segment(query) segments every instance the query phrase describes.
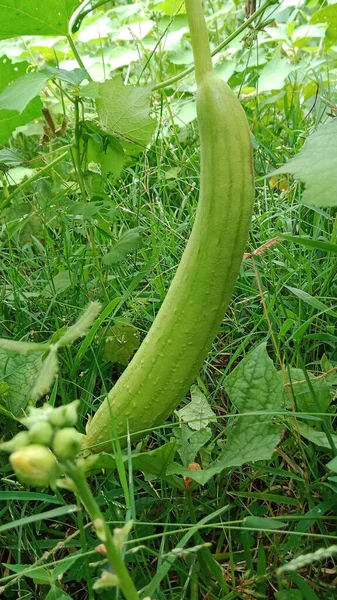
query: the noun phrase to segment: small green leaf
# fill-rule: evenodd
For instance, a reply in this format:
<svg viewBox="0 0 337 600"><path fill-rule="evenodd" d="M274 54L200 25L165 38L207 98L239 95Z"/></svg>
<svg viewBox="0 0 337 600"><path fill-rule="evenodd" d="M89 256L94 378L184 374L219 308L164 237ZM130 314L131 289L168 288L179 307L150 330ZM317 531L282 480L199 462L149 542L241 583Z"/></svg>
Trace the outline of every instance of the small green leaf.
<svg viewBox="0 0 337 600"><path fill-rule="evenodd" d="M283 590L276 593L276 599L279 600L303 600L303 596L300 590L292 589L286 589L288 590Z"/></svg>
<svg viewBox="0 0 337 600"><path fill-rule="evenodd" d="M279 529L284 529L287 527L287 523L276 519L259 517L255 516L248 516L243 519L243 526L259 531L263 531Z"/></svg>
<svg viewBox="0 0 337 600"><path fill-rule="evenodd" d="M106 333L104 353L104 360L114 363L119 363L125 366L129 363L131 357L138 348L140 344L140 338L139 329L128 323L117 323L113 326L108 328Z"/></svg>
<svg viewBox="0 0 337 600"><path fill-rule="evenodd" d="M285 233L287 234L277 234L284 239L309 248L321 250L325 252L329 252L337 254L337 245L326 242L319 240L315 240L307 237L299 236L295 236Z"/></svg>
<svg viewBox="0 0 337 600"><path fill-rule="evenodd" d="M55 585L53 585L50 589L48 593L45 598L45 600L71 600L71 597L67 594L59 587Z"/></svg>
<svg viewBox="0 0 337 600"><path fill-rule="evenodd" d="M17 150L13 150L8 148L3 148L5 149L0 150L0 170L8 170L3 167L9 168L18 166L24 163L25 161L21 154Z"/></svg>
<svg viewBox="0 0 337 600"><path fill-rule="evenodd" d="M49 74L50 79L55 77L61 80L74 86L78 87L82 81L89 78L88 72L83 68L76 68L72 70L59 69L54 67L48 66L41 71L41 73Z"/></svg>
<svg viewBox="0 0 337 600"><path fill-rule="evenodd" d="M141 246L141 241L140 230L137 226L136 228L128 230L120 239L110 252L103 257L103 263L109 266L112 266L118 264L127 258L128 254L136 250Z"/></svg>
<svg viewBox="0 0 337 600"><path fill-rule="evenodd" d="M179 429L174 429L174 434L178 444L178 452L185 467L186 467L194 461L198 453L210 439L212 435L211 428L206 428L195 431L192 431L188 425L181 424L183 425Z"/></svg>
<svg viewBox="0 0 337 600"><path fill-rule="evenodd" d="M68 289L71 285L70 275L69 271L61 271L53 277L52 282L49 282L42 291L41 295L46 298L50 298L62 293Z"/></svg>
<svg viewBox="0 0 337 600"><path fill-rule="evenodd" d="M190 428L198 431L207 427L212 422L216 422L216 415L212 410L205 396L197 386L191 386L191 402L176 412L179 417L183 422L187 423Z"/></svg>
<svg viewBox="0 0 337 600"><path fill-rule="evenodd" d="M314 429L305 423L302 422L297 424L298 429L301 436L302 436L311 442L320 447L331 449L331 445L325 433ZM335 445L337 446L337 435L330 434Z"/></svg>

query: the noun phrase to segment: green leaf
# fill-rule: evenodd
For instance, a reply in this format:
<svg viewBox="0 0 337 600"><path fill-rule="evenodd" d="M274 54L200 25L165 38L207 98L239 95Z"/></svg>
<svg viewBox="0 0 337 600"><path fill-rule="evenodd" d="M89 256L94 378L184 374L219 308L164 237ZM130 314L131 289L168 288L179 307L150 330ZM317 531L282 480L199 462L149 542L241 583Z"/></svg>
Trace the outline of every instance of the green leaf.
<svg viewBox="0 0 337 600"><path fill-rule="evenodd" d="M297 425L300 435L316 445L320 447L327 448L331 451L331 446L327 437L325 433L314 429L305 423L299 422ZM337 446L337 435L330 434L335 445Z"/></svg>
<svg viewBox="0 0 337 600"><path fill-rule="evenodd" d="M326 37L328 41L332 44L337 41L337 4L332 4L331 6L327 6L321 10L315 11L313 15L310 20L310 23L323 23L327 25L326 33Z"/></svg>
<svg viewBox="0 0 337 600"><path fill-rule="evenodd" d="M222 469L235 466L240 466L246 463L270 459L285 427L266 421L264 422L256 421L256 418L248 417L240 417L236 426L229 433L226 444L222 453L218 460L214 463L214 467Z"/></svg>
<svg viewBox="0 0 337 600"><path fill-rule="evenodd" d="M101 172L104 174L112 173L117 178L119 177L126 162L126 156L123 148L117 139L113 138L113 136L108 136L106 144L103 139L93 135L88 141L87 156L88 163L93 162L101 166Z"/></svg>
<svg viewBox="0 0 337 600"><path fill-rule="evenodd" d="M53 519L62 516L71 514L78 511L78 507L75 505L66 505L58 508L35 514L29 516L25 516L19 519L10 521L0 526L0 533L21 527L35 522L46 521L49 519ZM32 567L30 571L32 570L41 567Z"/></svg>
<svg viewBox="0 0 337 600"><path fill-rule="evenodd" d="M312 296L303 290L296 288L285 285L287 286L284 286L300 299L314 308L320 311L323 311L336 317L337 313L333 311L333 309L329 307L317 298Z"/></svg>
<svg viewBox="0 0 337 600"><path fill-rule="evenodd" d="M277 519L260 517L256 516L248 516L243 519L243 526L260 531L263 531L279 529L284 529L287 527L287 523Z"/></svg>
<svg viewBox="0 0 337 600"><path fill-rule="evenodd" d="M178 444L178 453L185 467L186 467L194 461L198 453L210 439L212 435L212 432L210 428L206 428L196 431L192 431L188 426L183 424L179 429L174 429L174 434Z"/></svg>
<svg viewBox="0 0 337 600"><path fill-rule="evenodd" d="M8 148L3 148L0 152L0 170L8 170L5 167L9 168L18 166L26 161L17 150L13 150Z"/></svg>
<svg viewBox="0 0 337 600"><path fill-rule="evenodd" d="M145 148L151 139L156 127L156 121L149 116L150 108L150 96L151 86L134 87L129 85L127 87L118 76L113 79L108 80L100 85L100 96L96 101L96 105L101 125L105 128L106 132L114 135L118 135L139 145Z"/></svg>
<svg viewBox="0 0 337 600"><path fill-rule="evenodd" d="M274 409L278 410L282 407L283 391L283 383L272 361L267 354L266 344L264 341L245 357L225 380L224 386L228 393L231 400L240 413L255 411L271 411ZM265 416L255 417L255 420L266 420Z"/></svg>
<svg viewBox="0 0 337 600"><path fill-rule="evenodd" d="M132 455L132 467L133 471L139 470L145 472L153 478L160 478L165 479L167 475L168 470L172 463L177 450L176 442L173 440L160 447L150 451ZM103 452L96 455L90 455L85 461L85 470L87 474L103 469L116 469L116 461L113 455ZM123 456L123 462L128 463L128 456Z"/></svg>
<svg viewBox="0 0 337 600"><path fill-rule="evenodd" d="M17 565L13 564L4 564L4 566L15 573L20 574L25 573L25 577L31 578L35 584L40 585L50 585L53 580L49 570L42 566L38 567L33 567L28 564L21 564Z"/></svg>
<svg viewBox="0 0 337 600"><path fill-rule="evenodd" d="M304 379L304 374L302 370L290 367L287 373L287 379L289 382L289 374L291 382L303 381L304 382L299 384L295 383L292 387L292 393L294 394L296 402L296 406L299 411L310 414L318 412L317 406L307 383ZM323 413L327 412L332 401L332 396L330 393L329 386L324 378L317 380L311 378L311 384L314 390L316 398L320 406ZM285 394L286 402L288 399L288 394Z"/></svg>
<svg viewBox="0 0 337 600"><path fill-rule="evenodd" d="M180 0L164 0L164 1L154 4L151 7L152 10L160 11L165 13L166 15L171 16L178 14L186 14L186 10L185 3Z"/></svg>
<svg viewBox="0 0 337 600"><path fill-rule="evenodd" d="M138 227L133 229L128 230L120 239L110 252L103 257L102 262L108 266L112 266L118 264L127 258L128 254L138 249L141 245L141 240L140 231Z"/></svg>
<svg viewBox="0 0 337 600"><path fill-rule="evenodd" d="M198 431L206 427L212 422L216 422L216 416L210 407L208 402L205 396L197 386L191 386L191 402L176 412L179 417L183 422L187 423L190 428Z"/></svg>
<svg viewBox="0 0 337 600"><path fill-rule="evenodd" d="M310 238L298 236L294 236L289 234L277 234L281 237L286 240L291 241L299 245L310 248L317 249L327 252L329 252L337 254L337 244L332 244L328 242L324 242L320 240L314 240Z"/></svg>
<svg viewBox="0 0 337 600"><path fill-rule="evenodd" d="M42 71L38 71L33 73L27 73L21 77L19 77L5 88L0 95L0 109L14 110L21 114L31 100L35 98L42 90L45 86L51 75Z"/></svg>
<svg viewBox="0 0 337 600"><path fill-rule="evenodd" d="M308 137L299 153L289 160L285 165L269 174L274 175L285 173L291 173L306 184L302 199L305 204L310 205L324 207L337 206L337 198L335 191L337 188L337 120L335 119L322 126L314 133Z"/></svg>
<svg viewBox="0 0 337 600"><path fill-rule="evenodd" d="M55 585L53 585L50 589L46 597L45 596L45 600L71 600L71 597L67 594L59 587Z"/></svg>
<svg viewBox="0 0 337 600"><path fill-rule="evenodd" d="M43 353L39 354L33 353L26 356L13 352L0 349L0 380L7 383L10 388L6 397L6 404L5 409L7 409L15 416L22 416L22 411L26 406L30 396L29 395L42 363L42 359Z"/></svg>
<svg viewBox="0 0 337 600"><path fill-rule="evenodd" d="M286 589L288 590L283 590L276 593L276 599L279 600L303 600L303 596L300 590L292 589Z"/></svg>
<svg viewBox="0 0 337 600"><path fill-rule="evenodd" d="M78 87L83 80L88 79L89 75L85 68L76 68L72 70L67 71L67 70L49 66L42 69L41 73L49 74L50 79L55 77L61 80L74 86Z"/></svg>
<svg viewBox="0 0 337 600"><path fill-rule="evenodd" d="M1 21L0 30L0 39L5 39L18 36L37 35L67 35L69 19L74 11L80 4L79 0L59 0L56 2L53 0L45 0L41 6L41 0L0 0Z"/></svg>
<svg viewBox="0 0 337 600"><path fill-rule="evenodd" d="M108 328L106 333L104 353L104 360L114 363L119 363L125 366L129 363L131 357L138 348L140 344L140 337L139 330L134 326L128 323L117 323L113 326Z"/></svg>
<svg viewBox="0 0 337 600"><path fill-rule="evenodd" d="M264 67L261 72L258 80L257 87L259 93L272 90L278 90L284 88L284 82L286 78L292 70L292 65L288 60L284 59L275 59L268 62Z"/></svg>
<svg viewBox="0 0 337 600"><path fill-rule="evenodd" d="M35 98L29 102L21 114L18 114L17 110L4 109L0 110L0 144L6 143L14 130L18 127L30 122L41 115L42 105L40 98ZM13 64L5 55L0 58L0 93L10 84L13 84L16 80L25 74L29 64L25 61ZM1 12L1 23L4 24L3 15ZM0 26L0 39L1 37L1 24ZM0 1L0 9L1 7L1 0Z"/></svg>
<svg viewBox="0 0 337 600"><path fill-rule="evenodd" d="M42 291L41 295L46 298L50 298L62 293L68 289L71 285L70 275L69 271L61 271L53 277L52 281L48 283Z"/></svg>

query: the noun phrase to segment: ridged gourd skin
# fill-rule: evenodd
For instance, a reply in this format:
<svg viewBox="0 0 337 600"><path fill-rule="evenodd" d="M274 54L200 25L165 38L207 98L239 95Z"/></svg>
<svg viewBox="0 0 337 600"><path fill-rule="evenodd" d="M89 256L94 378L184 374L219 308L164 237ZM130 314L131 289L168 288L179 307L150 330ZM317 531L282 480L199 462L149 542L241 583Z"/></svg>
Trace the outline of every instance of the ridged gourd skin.
<svg viewBox="0 0 337 600"><path fill-rule="evenodd" d="M125 436L128 430L132 434L151 428L164 422L173 412L183 399L197 375L218 332L233 293L247 241L252 212L254 192L251 137L246 116L237 98L227 84L213 73L207 73L198 84L197 95L197 112L200 134L201 162L200 195L194 225L180 263L163 303L146 337L135 355L98 410L88 427L85 444L87 448L94 452L111 449L111 437L110 414L112 413L117 431L120 436Z"/></svg>

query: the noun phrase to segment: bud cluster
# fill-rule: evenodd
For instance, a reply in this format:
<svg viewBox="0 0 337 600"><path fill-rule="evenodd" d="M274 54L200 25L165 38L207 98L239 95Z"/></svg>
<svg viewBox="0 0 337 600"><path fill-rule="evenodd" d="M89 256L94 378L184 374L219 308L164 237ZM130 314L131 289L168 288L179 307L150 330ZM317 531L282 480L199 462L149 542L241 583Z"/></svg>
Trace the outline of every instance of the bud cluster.
<svg viewBox="0 0 337 600"><path fill-rule="evenodd" d="M42 408L30 407L27 416L20 421L27 427L27 431L20 432L10 441L0 444L0 450L10 453L10 462L19 481L26 485L40 486L54 485L60 472L58 461L73 459L80 452L82 445L82 436L74 427L77 421L77 410L79 402L77 400L69 404L55 408L46 403Z"/></svg>

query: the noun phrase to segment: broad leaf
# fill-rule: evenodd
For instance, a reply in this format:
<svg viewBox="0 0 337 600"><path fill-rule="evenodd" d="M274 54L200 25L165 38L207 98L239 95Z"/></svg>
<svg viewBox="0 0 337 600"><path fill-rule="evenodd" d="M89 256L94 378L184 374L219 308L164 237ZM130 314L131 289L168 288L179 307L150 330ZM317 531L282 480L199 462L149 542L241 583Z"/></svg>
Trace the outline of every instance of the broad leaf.
<svg viewBox="0 0 337 600"><path fill-rule="evenodd" d="M321 431L314 429L305 423L299 422L297 426L300 434L306 439L320 447L331 449L331 446L327 437L325 433ZM334 443L337 447L337 435L331 435L331 436Z"/></svg>
<svg viewBox="0 0 337 600"><path fill-rule="evenodd" d="M42 291L41 295L46 298L50 298L62 293L68 289L71 285L71 281L69 271L61 271L53 277L52 281L48 283Z"/></svg>
<svg viewBox="0 0 337 600"><path fill-rule="evenodd" d="M256 411L270 411L274 409L280 409L282 405L283 393L283 384L278 372L275 367L266 350L266 343L263 342L245 357L225 380L224 386L228 393L232 402L240 413ZM265 420L267 419L263 416L255 418Z"/></svg>
<svg viewBox="0 0 337 600"><path fill-rule="evenodd" d="M41 100L37 97L30 101L24 109L22 113L18 114L17 110L4 109L0 110L0 144L6 143L14 130L18 127L26 124L38 117L41 116L42 106ZM13 64L5 55L0 58L0 93L10 84L14 85L15 81L26 73L27 68L30 64L25 61Z"/></svg>
<svg viewBox="0 0 337 600"><path fill-rule="evenodd" d="M151 139L156 127L156 121L149 116L150 108L150 86L135 87L130 85L126 86L118 76L113 79L108 80L100 85L100 96L96 101L96 105L101 125L105 128L106 132L114 135L118 135L143 147L147 145Z"/></svg>
<svg viewBox="0 0 337 600"><path fill-rule="evenodd" d="M308 137L303 147L297 155L291 159L284 165L270 174L275 175L285 173L291 173L306 184L302 199L305 204L323 207L337 206L337 119L335 119L322 126L314 133Z"/></svg>
<svg viewBox="0 0 337 600"><path fill-rule="evenodd" d="M0 39L4 39L25 35L56 35L54 36L66 35L68 31L68 23L71 16L74 11L80 4L79 0L46 0L41 3L41 0L0 0L1 21L0 30Z"/></svg>
<svg viewBox="0 0 337 600"><path fill-rule="evenodd" d="M34 353L24 356L15 352L8 351L0 349L0 380L7 383L9 387L8 392L5 397L5 408L15 416L22 416L22 411L26 406L30 396L30 392L34 383L41 366L43 353L39 354Z"/></svg>
<svg viewBox="0 0 337 600"><path fill-rule="evenodd" d="M272 60L265 65L260 74L258 81L257 88L259 93L272 90L278 90L284 88L284 82L287 76L288 76L292 69L291 63L285 59L275 59L277 60Z"/></svg>
<svg viewBox="0 0 337 600"><path fill-rule="evenodd" d="M327 25L326 33L326 37L329 43L334 44L337 40L337 4L332 4L331 6L327 6L320 10L315 11L310 21L312 23L323 23Z"/></svg>
<svg viewBox="0 0 337 600"><path fill-rule="evenodd" d="M41 91L45 86L47 81L50 79L51 75L42 71L33 73L27 73L21 77L18 78L4 89L0 95L0 109L14 110L21 114L32 99L34 99Z"/></svg>
<svg viewBox="0 0 337 600"><path fill-rule="evenodd" d="M310 414L311 413L318 413L318 408L312 394L306 381L304 381L304 374L302 370L290 367L287 375L290 375L291 382L293 382L292 391L295 397L296 409L302 412ZM311 382L316 398L322 412L323 413L327 412L332 401L332 396L330 393L329 385L324 377L323 379L313 379ZM285 396L285 400L288 401L288 395L286 392ZM303 383L295 383L300 381Z"/></svg>

